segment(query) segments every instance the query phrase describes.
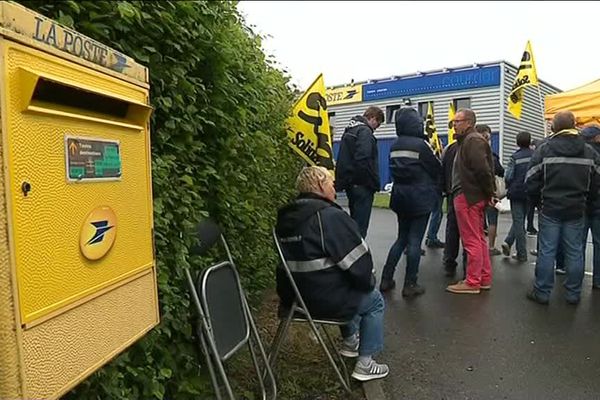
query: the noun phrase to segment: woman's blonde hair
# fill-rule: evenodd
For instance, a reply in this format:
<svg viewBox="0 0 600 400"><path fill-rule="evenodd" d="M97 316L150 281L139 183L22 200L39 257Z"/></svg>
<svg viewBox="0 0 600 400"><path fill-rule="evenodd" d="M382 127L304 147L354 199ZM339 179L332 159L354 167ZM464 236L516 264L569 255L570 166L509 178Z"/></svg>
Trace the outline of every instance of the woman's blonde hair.
<svg viewBox="0 0 600 400"><path fill-rule="evenodd" d="M330 172L326 168L319 166L310 166L302 169L298 176L296 180L296 186L297 190L301 193L321 193L320 183L325 182L329 179L333 179Z"/></svg>

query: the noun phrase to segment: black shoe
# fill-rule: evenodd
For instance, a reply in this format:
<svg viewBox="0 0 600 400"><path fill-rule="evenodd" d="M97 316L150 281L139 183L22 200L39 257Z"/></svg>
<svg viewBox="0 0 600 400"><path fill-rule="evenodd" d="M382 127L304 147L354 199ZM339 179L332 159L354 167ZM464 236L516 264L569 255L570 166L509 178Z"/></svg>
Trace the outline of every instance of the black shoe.
<svg viewBox="0 0 600 400"><path fill-rule="evenodd" d="M380 292L385 292L394 289L396 285L395 281L392 279L385 279L383 277L379 288Z"/></svg>
<svg viewBox="0 0 600 400"><path fill-rule="evenodd" d="M536 236L538 234L538 230L536 230L536 229L532 227L533 228L527 229L527 234L530 236Z"/></svg>
<svg viewBox="0 0 600 400"><path fill-rule="evenodd" d="M402 291L402 296L405 297L416 297L425 293L425 289L419 285L415 283L411 284L409 284L405 285Z"/></svg>
<svg viewBox="0 0 600 400"><path fill-rule="evenodd" d="M532 249L531 251L530 249L530 254L537 257L538 253L538 250L536 249Z"/></svg>
<svg viewBox="0 0 600 400"><path fill-rule="evenodd" d="M455 277L456 273L456 267L444 267L445 275L447 277Z"/></svg>
<svg viewBox="0 0 600 400"><path fill-rule="evenodd" d="M555 269L555 274L558 275L566 275L567 272L566 271L564 267L560 267L558 265Z"/></svg>
<svg viewBox="0 0 600 400"><path fill-rule="evenodd" d="M534 290L536 289L533 289L526 294L527 299L528 299L539 304L545 305L549 304L549 301L548 300L544 300L538 297L537 292Z"/></svg>
<svg viewBox="0 0 600 400"><path fill-rule="evenodd" d="M516 255L512 255L512 258L518 261L519 262L526 262L528 261L528 257L526 255L524 256L519 256L515 254Z"/></svg>

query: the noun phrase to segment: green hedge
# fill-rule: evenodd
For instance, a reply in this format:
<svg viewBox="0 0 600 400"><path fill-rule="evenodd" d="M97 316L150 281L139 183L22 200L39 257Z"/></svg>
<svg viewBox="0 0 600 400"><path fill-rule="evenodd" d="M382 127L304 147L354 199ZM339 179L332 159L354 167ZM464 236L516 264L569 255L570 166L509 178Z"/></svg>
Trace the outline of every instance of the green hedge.
<svg viewBox="0 0 600 400"><path fill-rule="evenodd" d="M224 227L246 287L255 294L272 283L275 260L270 235L276 209L292 195L293 179L301 165L286 145L284 122L293 99L285 78L260 51L261 39L245 27L234 2L199 1L21 1L24 5L79 31L128 55L149 67L151 79L151 102L155 110L152 120L153 187L161 324L138 343L76 388L68 397L86 399L207 398L210 388L205 377L199 377L198 357L189 322L189 300L182 269L189 265L188 251L194 240L186 234L201 217L211 215ZM194 260L192 267L198 270L208 260Z"/></svg>

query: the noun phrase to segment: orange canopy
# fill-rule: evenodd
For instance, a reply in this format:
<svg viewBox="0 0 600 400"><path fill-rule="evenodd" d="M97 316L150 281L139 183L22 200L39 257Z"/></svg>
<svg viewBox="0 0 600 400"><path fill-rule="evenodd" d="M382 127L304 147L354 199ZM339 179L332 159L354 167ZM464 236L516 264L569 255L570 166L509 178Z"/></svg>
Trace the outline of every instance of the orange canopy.
<svg viewBox="0 0 600 400"><path fill-rule="evenodd" d="M592 82L569 91L547 96L545 99L545 119L552 119L557 112L565 110L569 110L575 114L578 125L586 125L590 123L600 123L600 79Z"/></svg>

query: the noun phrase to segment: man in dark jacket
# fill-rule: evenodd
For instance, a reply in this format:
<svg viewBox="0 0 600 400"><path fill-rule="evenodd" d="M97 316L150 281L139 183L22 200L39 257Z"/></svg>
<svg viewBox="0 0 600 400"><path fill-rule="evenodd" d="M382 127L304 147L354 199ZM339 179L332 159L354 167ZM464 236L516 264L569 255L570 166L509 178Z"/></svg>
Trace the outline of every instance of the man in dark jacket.
<svg viewBox="0 0 600 400"><path fill-rule="evenodd" d="M380 290L385 291L395 288L393 277L396 266L406 247L407 265L402 295L406 297L417 296L424 293L424 289L416 283L421 253L421 244L430 214L435 204L441 172L441 165L423 134L423 122L417 111L411 108L402 108L396 114L395 122L397 138L391 148L390 155L390 170L393 181L393 186L390 202L390 208L397 214L398 226L398 236L390 250L383 270Z"/></svg>
<svg viewBox="0 0 600 400"><path fill-rule="evenodd" d="M526 177L527 193L531 201L541 205L538 226L538 252L533 289L527 293L527 298L541 304L547 304L554 284L554 265L558 244L562 243L565 260L566 278L564 285L566 289L565 299L570 304L579 304L581 288L584 272L584 266L581 248L583 239L584 219L588 206L597 200L600 177L598 170L600 166L600 158L590 145L586 144L575 128L575 117L570 111L562 111L555 115L552 125L553 134L533 152Z"/></svg>
<svg viewBox="0 0 600 400"><path fill-rule="evenodd" d="M600 289L600 196L598 196L589 206L586 217L586 223L584 228L583 241L583 248L584 266L585 264L585 251L587 243L588 232L591 228L593 244L593 277L592 284L593 289ZM592 146L596 153L600 155L600 126L595 125L585 127L581 132L581 136Z"/></svg>
<svg viewBox="0 0 600 400"><path fill-rule="evenodd" d="M456 138L459 143L456 157L454 162L452 192L454 196L454 206L463 247L467 253L467 278L447 287L447 291L454 293L479 294L481 289L490 289L492 274L487 242L483 230L484 211L494 195L495 187L492 152L487 140L475 130L476 117L474 111L467 109L461 109L456 113L453 121Z"/></svg>
<svg viewBox="0 0 600 400"><path fill-rule="evenodd" d="M452 185L452 172L457 149L458 149L458 142L455 141L446 147L442 155L442 187L447 200L447 219L445 235L445 245L443 255L443 264L446 276L450 277L454 277L456 273L457 264L456 260L458 256L460 247L460 236L453 204ZM466 254L463 252L463 266L465 266L466 258Z"/></svg>
<svg viewBox="0 0 600 400"><path fill-rule="evenodd" d="M380 184L377 141L373 132L383 123L384 117L383 112L380 108L372 106L367 108L363 116L356 116L351 119L342 136L335 171L335 184L338 191L344 190L347 194L351 216L358 224L362 237L366 238L375 191L380 190Z"/></svg>
<svg viewBox="0 0 600 400"><path fill-rule="evenodd" d="M380 292L374 289L375 281L372 256L354 221L335 203L335 191L332 177L324 167L309 167L303 169L297 178L298 198L279 210L276 228L284 256L293 276L295 282L312 317L347 320L353 318L353 323L342 327L343 344L340 353L348 357L360 357L352 375L356 380L365 381L387 376L389 369L387 365L376 363L371 357L383 349L383 325L384 301ZM292 306L295 296L285 272L279 267L276 272L277 289L283 308Z"/></svg>
<svg viewBox="0 0 600 400"><path fill-rule="evenodd" d="M527 256L526 238L525 227L525 220L528 210L527 195L525 182L525 178L529 164L533 151L530 147L531 141L530 133L526 131L522 131L517 134L516 141L519 149L511 155L506 171L505 178L507 189L507 196L510 201L512 220L511 228L502 245L502 253L509 258L512 245L516 242L516 248L517 252L515 258L520 262L527 262Z"/></svg>

